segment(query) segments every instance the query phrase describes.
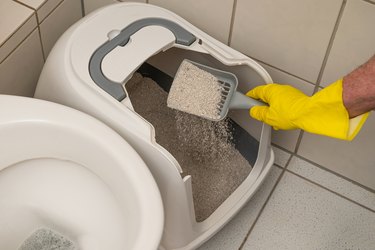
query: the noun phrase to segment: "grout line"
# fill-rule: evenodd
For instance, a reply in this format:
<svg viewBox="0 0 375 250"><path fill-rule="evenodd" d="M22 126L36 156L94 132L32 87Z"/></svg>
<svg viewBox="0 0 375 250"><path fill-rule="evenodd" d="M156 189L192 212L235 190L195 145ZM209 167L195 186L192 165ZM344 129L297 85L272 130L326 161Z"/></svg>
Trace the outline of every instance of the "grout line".
<svg viewBox="0 0 375 250"><path fill-rule="evenodd" d="M277 148L279 148L279 149L284 151L290 154L293 154L293 152L287 149L283 148L283 147L278 145L271 142L271 145Z"/></svg>
<svg viewBox="0 0 375 250"><path fill-rule="evenodd" d="M259 219L263 212L274 191L278 185L283 176L286 171L286 167L289 163L290 162L292 157L290 155L290 157L286 164L285 168L282 168L282 172L278 178L276 182L270 192L266 200L260 210L256 218L252 224L248 232L247 233L238 249L238 250L242 250L243 247L250 235Z"/></svg>
<svg viewBox="0 0 375 250"><path fill-rule="evenodd" d="M286 171L289 173L294 175L298 177L303 179L304 180L317 186L334 194L342 198L346 199L346 200L356 204L374 213L375 213L375 210L366 206L343 195L324 186L303 176L296 173L292 171L287 169Z"/></svg>
<svg viewBox="0 0 375 250"><path fill-rule="evenodd" d="M287 168L291 161L294 155L292 153L289 157L289 158L286 163L284 168L287 169Z"/></svg>
<svg viewBox="0 0 375 250"><path fill-rule="evenodd" d="M370 0L362 0L365 2L375 5L375 2L374 2Z"/></svg>
<svg viewBox="0 0 375 250"><path fill-rule="evenodd" d="M235 20L235 15L237 7L237 0L233 0L232 13L230 22L230 26L228 38L227 45L230 46L232 38L234 22Z"/></svg>
<svg viewBox="0 0 375 250"><path fill-rule="evenodd" d="M297 154L299 148L302 140L303 134L304 136L304 132L305 131L301 130L297 139L296 146L295 144L294 154ZM315 93L315 90L314 91Z"/></svg>
<svg viewBox="0 0 375 250"><path fill-rule="evenodd" d="M35 11L35 13L37 21L37 25L38 31L40 42L42 52L42 56L45 63L46 60L46 56L44 50L44 48L42 40L41 29L39 23L39 17L37 11Z"/></svg>
<svg viewBox="0 0 375 250"><path fill-rule="evenodd" d="M20 41L18 45L12 50L10 52L0 63L0 64L4 62L7 58L11 56L13 52L19 48L25 40L29 38L32 33L38 28L36 27L33 29L32 29L30 33L26 35L24 39Z"/></svg>
<svg viewBox="0 0 375 250"><path fill-rule="evenodd" d="M83 18L86 14L84 13L86 13L85 8L84 0L81 0L81 6L82 16Z"/></svg>
<svg viewBox="0 0 375 250"><path fill-rule="evenodd" d="M285 168L280 165L276 163L272 164L275 166L276 166L276 167L281 169L281 170Z"/></svg>
<svg viewBox="0 0 375 250"><path fill-rule="evenodd" d="M343 14L347 1L348 0L343 0L337 17L336 22L329 41L326 51L318 77L316 83L313 94L314 93L316 93L319 89L325 68L335 39L338 28L342 18Z"/></svg>

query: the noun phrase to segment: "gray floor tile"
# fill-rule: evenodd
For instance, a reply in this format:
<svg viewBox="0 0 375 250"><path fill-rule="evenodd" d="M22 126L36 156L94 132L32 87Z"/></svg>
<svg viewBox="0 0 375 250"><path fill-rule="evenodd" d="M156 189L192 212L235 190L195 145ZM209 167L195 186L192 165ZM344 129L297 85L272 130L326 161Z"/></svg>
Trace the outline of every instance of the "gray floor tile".
<svg viewBox="0 0 375 250"><path fill-rule="evenodd" d="M297 157L293 157L287 169L323 186L329 189L363 205L374 210L375 210L375 194L351 182L331 173Z"/></svg>
<svg viewBox="0 0 375 250"><path fill-rule="evenodd" d="M375 213L361 207L333 193L307 181L293 174L286 172L273 193L243 248L244 249L315 249L373 249L375 245Z"/></svg>
<svg viewBox="0 0 375 250"><path fill-rule="evenodd" d="M243 241L250 228L254 222L260 210L264 204L268 196L275 184L278 178L281 173L281 169L277 167L273 167L269 175L264 182L258 191L238 214L220 231L216 235L198 249L201 250L237 250Z"/></svg>
<svg viewBox="0 0 375 250"><path fill-rule="evenodd" d="M282 167L285 167L288 161L291 156L291 154L281 149L276 147L272 147L273 150L275 155L275 164L276 164Z"/></svg>

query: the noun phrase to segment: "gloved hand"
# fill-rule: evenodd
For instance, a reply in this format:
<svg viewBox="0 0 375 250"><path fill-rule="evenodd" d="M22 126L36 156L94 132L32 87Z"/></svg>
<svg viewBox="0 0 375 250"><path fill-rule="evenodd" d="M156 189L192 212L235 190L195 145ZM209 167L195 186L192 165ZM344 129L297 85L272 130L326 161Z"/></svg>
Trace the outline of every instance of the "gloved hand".
<svg viewBox="0 0 375 250"><path fill-rule="evenodd" d="M281 129L285 130L296 129L301 129L308 132L327 136L345 140L352 140L357 134L368 117L368 113L350 119L342 99L342 80L339 80L310 97L306 95L299 90L287 85L274 84L270 84L259 86L249 91L246 95L256 99L259 99L269 104L269 106L256 106L250 109L250 115L254 118L270 125L275 129Z"/></svg>

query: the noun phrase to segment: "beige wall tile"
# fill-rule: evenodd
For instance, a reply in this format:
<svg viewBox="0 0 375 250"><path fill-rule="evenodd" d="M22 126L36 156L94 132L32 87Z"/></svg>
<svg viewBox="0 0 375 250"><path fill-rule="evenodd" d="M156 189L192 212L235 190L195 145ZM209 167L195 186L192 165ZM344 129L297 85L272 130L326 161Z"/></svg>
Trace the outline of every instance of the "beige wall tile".
<svg viewBox="0 0 375 250"><path fill-rule="evenodd" d="M255 0L238 0L235 16L231 46L257 59L312 82L316 81L323 61L330 38L341 6L342 0L333 0L329 1L321 0L284 0L280 1L266 0L261 1Z"/></svg>
<svg viewBox="0 0 375 250"><path fill-rule="evenodd" d="M18 28L6 41L6 42L1 45L0 50L0 63L25 39L37 26L37 20L35 15L33 15L28 18L25 23Z"/></svg>
<svg viewBox="0 0 375 250"><path fill-rule="evenodd" d="M374 152L375 146L375 135L374 131L375 125L375 116L373 113L368 119L360 132L355 139L351 142L333 139L326 137L305 133L302 139L298 152L298 154L329 169L375 190L375 156Z"/></svg>
<svg viewBox="0 0 375 250"><path fill-rule="evenodd" d="M85 14L86 15L91 12L97 9L106 5L111 4L118 2L117 0L84 0L84 4Z"/></svg>
<svg viewBox="0 0 375 250"><path fill-rule="evenodd" d="M337 31L333 45L324 72L321 85L326 86L330 83L344 76L349 73L357 67L367 61L371 56L375 54L375 4L359 0L352 0L347 2L339 27Z"/></svg>
<svg viewBox="0 0 375 250"><path fill-rule="evenodd" d="M64 0L48 0L46 3L41 6L40 7L37 11L39 23L41 23L54 9L55 8Z"/></svg>
<svg viewBox="0 0 375 250"><path fill-rule="evenodd" d="M172 1L168 0L150 0L149 3L163 7L172 11L179 15L188 21L208 34L219 40L227 45L228 40L233 6L233 0L223 0L219 1L213 0L198 1L192 0L176 0Z"/></svg>
<svg viewBox="0 0 375 250"><path fill-rule="evenodd" d="M33 14L32 10L22 5L11 0L1 0L0 3L0 47L8 39L13 35L15 31L25 23Z"/></svg>
<svg viewBox="0 0 375 250"><path fill-rule="evenodd" d="M33 96L38 78L44 63L38 31L34 30L28 38L19 45L19 47L0 64L0 94L6 94L28 96Z"/></svg>
<svg viewBox="0 0 375 250"><path fill-rule="evenodd" d="M50 0L17 0L20 2L34 9L38 9L40 6L49 1L52 1Z"/></svg>
<svg viewBox="0 0 375 250"><path fill-rule="evenodd" d="M42 40L43 49L46 57L47 56L55 43L58 39L64 32L68 28L82 17L81 2L76 0L64 0L64 2L57 7L40 25L40 29Z"/></svg>
<svg viewBox="0 0 375 250"><path fill-rule="evenodd" d="M38 19L39 23L40 23L46 18L48 14L50 14L57 5L63 1L64 0L19 0L19 1L33 9L37 11Z"/></svg>
<svg viewBox="0 0 375 250"><path fill-rule="evenodd" d="M106 5L111 4L118 2L133 2L146 3L146 0L84 0L85 12L85 14L87 14L97 9Z"/></svg>

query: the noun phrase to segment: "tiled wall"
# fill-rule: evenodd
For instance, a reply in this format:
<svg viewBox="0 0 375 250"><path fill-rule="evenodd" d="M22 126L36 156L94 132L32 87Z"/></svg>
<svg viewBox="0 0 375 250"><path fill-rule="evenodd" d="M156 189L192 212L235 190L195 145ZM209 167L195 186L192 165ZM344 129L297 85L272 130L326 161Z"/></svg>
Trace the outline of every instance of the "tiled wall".
<svg viewBox="0 0 375 250"><path fill-rule="evenodd" d="M137 0L170 9L220 41L238 50L261 63L271 75L275 82L291 84L309 94L313 93L354 69L375 54L375 0L278 0L206 0L202 1L186 0ZM0 93L31 95L44 60L56 39L67 27L81 16L81 0L2 0L0 4L1 19L0 40ZM372 114L356 139L352 142L340 141L299 131L273 131L273 144L294 154L301 156L316 165L330 170L375 191L375 118ZM82 0L86 13L117 0Z"/></svg>
<svg viewBox="0 0 375 250"><path fill-rule="evenodd" d="M29 96L33 96L36 84L46 58L52 47L62 33L72 24L81 18L83 13L81 1L75 0L0 0L0 94L7 94Z"/></svg>

